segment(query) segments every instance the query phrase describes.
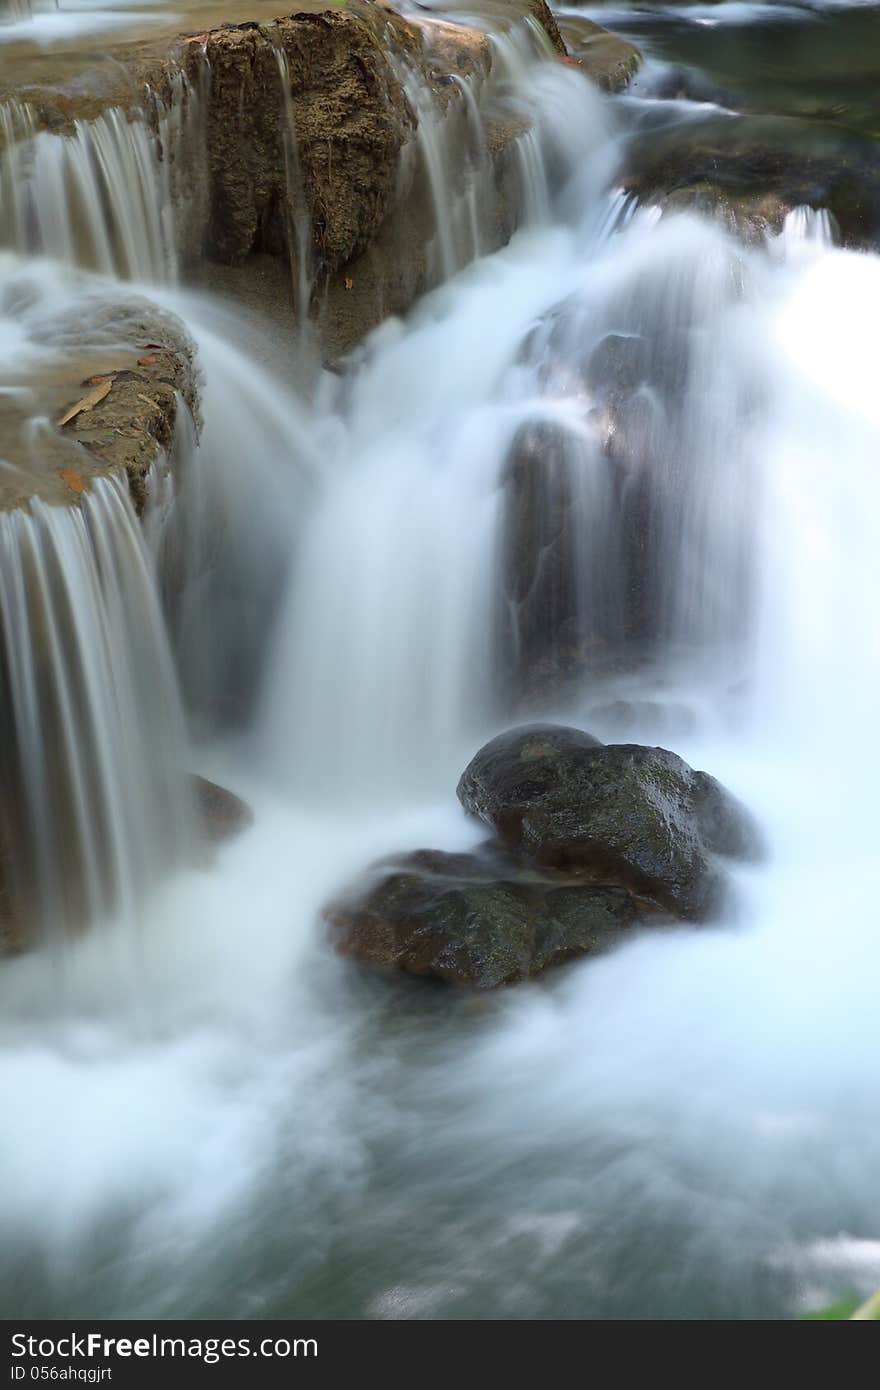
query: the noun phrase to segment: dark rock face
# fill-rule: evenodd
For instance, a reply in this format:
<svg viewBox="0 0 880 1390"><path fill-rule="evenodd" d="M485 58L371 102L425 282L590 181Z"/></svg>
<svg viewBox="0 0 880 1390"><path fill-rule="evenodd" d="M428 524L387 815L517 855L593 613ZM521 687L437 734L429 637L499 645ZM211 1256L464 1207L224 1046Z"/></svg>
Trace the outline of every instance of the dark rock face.
<svg viewBox="0 0 880 1390"><path fill-rule="evenodd" d="M529 725L504 733L481 749L461 777L457 793L465 810L492 825L505 845L515 848L539 864L589 871L607 882L622 883L686 920L703 920L718 907L725 882L713 855L750 856L756 849L756 838L743 809L711 776L692 770L682 759L667 750L631 744L603 746L579 730L549 725Z"/></svg>
<svg viewBox="0 0 880 1390"><path fill-rule="evenodd" d="M576 299L559 305L537 324L521 347L519 362L532 372L542 394L580 403L579 421L536 420L522 426L513 438L502 475L504 505L500 562L499 659L503 690L514 695L514 708L531 707L556 694L568 681L618 658L627 639L641 636L641 602L630 602L630 589L646 590L645 565L636 540L642 536L641 517L652 441L644 437L654 403L645 393L647 344L641 335L608 334L595 343L595 328Z"/></svg>
<svg viewBox="0 0 880 1390"><path fill-rule="evenodd" d="M477 989L491 989L536 976L548 967L608 948L641 919L653 916L627 889L538 872L513 857L499 854L488 847L472 855L422 851L404 857L369 886L326 910L336 943L343 953L370 964Z"/></svg>

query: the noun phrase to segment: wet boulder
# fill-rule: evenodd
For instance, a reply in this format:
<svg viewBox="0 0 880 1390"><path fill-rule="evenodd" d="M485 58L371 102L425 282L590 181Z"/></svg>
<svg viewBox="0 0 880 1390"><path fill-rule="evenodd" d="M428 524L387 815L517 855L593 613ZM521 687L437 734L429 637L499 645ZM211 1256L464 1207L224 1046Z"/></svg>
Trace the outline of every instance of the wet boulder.
<svg viewBox="0 0 880 1390"><path fill-rule="evenodd" d="M638 71L642 60L640 51L626 40L604 29L597 23L580 15L568 13L559 17L559 30L570 54L586 76L607 92L622 92Z"/></svg>
<svg viewBox="0 0 880 1390"><path fill-rule="evenodd" d="M466 811L492 826L502 843L540 865L583 871L644 895L682 920L702 921L719 908L726 880L718 856L754 857L758 839L745 809L713 778L694 769L669 750L633 744L603 745L581 730L555 725L536 724L514 728L491 741L477 753L459 780L458 797Z"/></svg>
<svg viewBox="0 0 880 1390"><path fill-rule="evenodd" d="M626 888L552 871L539 871L518 858L486 847L473 854L453 854L424 850L375 867L371 876L324 910L336 947L344 954L367 964L479 990L512 984L536 976L551 966L608 949L638 926L664 921L664 915Z"/></svg>

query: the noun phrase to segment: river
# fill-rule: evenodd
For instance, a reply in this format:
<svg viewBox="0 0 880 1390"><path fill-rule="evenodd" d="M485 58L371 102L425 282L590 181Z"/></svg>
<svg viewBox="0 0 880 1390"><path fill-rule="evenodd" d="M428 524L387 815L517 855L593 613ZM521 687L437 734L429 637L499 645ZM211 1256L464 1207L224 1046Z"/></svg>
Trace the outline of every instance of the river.
<svg viewBox="0 0 880 1390"><path fill-rule="evenodd" d="M113 482L95 489L88 540L70 541L56 515L3 521L4 586L25 553L60 569L80 642L97 667L56 698L70 714L65 756L107 767L99 787L82 774L83 856L115 826L116 899L91 932L0 964L0 1301L5 1317L790 1318L880 1283L880 1114L876 849L880 401L875 385L880 256L837 246L834 221L806 208L749 245L694 209L668 216L620 189L628 153L710 141L737 150L759 122L850 159L880 134L873 87L880 8L723 3L607 6L585 12L640 44L647 62L627 93L607 96L530 44L499 39L511 89L535 123L522 168L523 223L508 246L489 255L460 254L461 210L452 210L450 274L405 317L381 325L340 374L321 369L305 335L196 282L176 283L160 220L119 260L77 269L80 251L58 233L27 249L35 223L0 255L0 361L17 387L57 356L46 315L105 296L142 295L180 315L197 344L204 384L202 445L189 444L187 489L140 539ZM566 431L578 522L578 620L602 650L541 712L602 736L661 743L720 778L755 812L768 846L763 863L737 870L735 899L720 922L660 932L517 988L481 997L370 975L331 952L318 914L323 901L377 857L403 848L468 848L481 838L454 798L458 775L483 740L519 717L510 682L510 634L498 636L504 466L518 429L538 421ZM651 635L633 646L619 607L619 503L584 421L580 367L611 336L645 344L653 526ZM229 785L254 808L254 825L207 864L154 872L164 839L186 840L167 759ZM152 194L119 144L113 217L142 229ZM181 537L194 570L182 597L169 597L162 564ZM226 519L220 564L199 560L209 503ZM252 677L235 720L217 716L216 696L244 667ZM26 644L45 620L10 601L4 622ZM85 6L45 12L94 42ZM71 831L40 822L34 832L50 862ZM103 546L114 546L114 608ZM786 64L768 62L783 33Z"/></svg>

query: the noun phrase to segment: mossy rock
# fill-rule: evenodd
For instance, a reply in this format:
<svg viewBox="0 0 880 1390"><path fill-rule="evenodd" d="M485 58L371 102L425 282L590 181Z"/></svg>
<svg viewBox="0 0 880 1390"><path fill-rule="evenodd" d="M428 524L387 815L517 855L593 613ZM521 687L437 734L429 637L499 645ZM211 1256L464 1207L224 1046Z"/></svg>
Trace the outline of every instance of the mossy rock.
<svg viewBox="0 0 880 1390"><path fill-rule="evenodd" d="M344 954L370 965L484 991L523 981L572 959L605 951L631 934L634 927L668 920L658 908L641 901L626 888L550 871L545 873L487 846L471 855L425 850L374 867L373 874L324 910L336 947Z"/></svg>

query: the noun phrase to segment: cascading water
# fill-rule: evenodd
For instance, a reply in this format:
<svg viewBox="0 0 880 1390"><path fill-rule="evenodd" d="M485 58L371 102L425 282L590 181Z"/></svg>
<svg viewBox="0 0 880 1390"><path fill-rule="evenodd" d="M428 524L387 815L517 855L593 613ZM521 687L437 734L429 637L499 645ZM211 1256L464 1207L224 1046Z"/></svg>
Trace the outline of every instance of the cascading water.
<svg viewBox="0 0 880 1390"><path fill-rule="evenodd" d="M30 514L20 511L0 515L0 567L4 576L0 605L3 636L2 679L4 718L3 763L5 847L17 879L20 906L46 936L114 916L134 925L158 873L193 848L192 813L180 768L184 752L183 730L169 650L139 528L122 484L101 479L75 510L32 503Z"/></svg>
<svg viewBox="0 0 880 1390"><path fill-rule="evenodd" d="M750 520L759 487L750 462L750 421L761 392L742 349L742 335L752 329L753 273L735 244L692 218L671 219L660 225L651 213L637 215L622 234L608 237L579 276L572 294L532 331L516 374L518 391L537 396L537 410L561 410L559 426L565 433L562 488L579 500L581 521L553 542L557 563L568 569L570 596L556 599L538 570L522 598L522 621L549 640L565 638L573 660L582 647L581 669L620 655L624 643L676 644L712 650L749 629ZM539 475L555 445L547 440L532 462ZM605 502L582 490L595 487L597 472L607 495ZM516 545L520 570L528 547L520 535ZM521 632L518 643L524 661L529 654ZM512 526L523 528L514 504ZM538 536L534 543L546 551L549 542ZM565 657L547 651L552 664Z"/></svg>
<svg viewBox="0 0 880 1390"><path fill-rule="evenodd" d="M432 227L427 249L427 284L442 284L497 240L496 224L501 217L514 229L547 221L555 188L576 170L583 172L578 131L590 129L596 118L589 91L560 85L544 29L531 21L486 32L487 72L477 63L467 77L453 75L449 83L456 94L444 101L408 58L398 53L391 58L416 119L415 135L401 162L399 198L402 202L415 184L430 207ZM489 147L490 139L506 146L507 191L499 198ZM448 35L449 25L419 16L429 67L433 46ZM603 181L597 161L591 165L595 194ZM560 119L561 104L574 103L567 112L570 124Z"/></svg>
<svg viewBox="0 0 880 1390"><path fill-rule="evenodd" d="M339 378L319 375L309 406L283 391L217 305L175 294L207 376L201 444L181 433L182 473L176 499L155 490L147 522L191 713L216 715L216 699L271 656L237 743L213 743L204 758L253 802L258 823L207 872L155 877L134 983L122 990L99 933L84 933L70 948L62 999L39 952L0 965L0 1096L17 1144L0 1146L0 1246L14 1255L0 1286L15 1314L432 1317L781 1316L880 1280L877 1228L876 935L872 928L878 516L875 467L880 436L870 336L880 310L879 260L830 246L828 219L801 209L767 245L746 248L706 219L640 209L612 187L625 116L572 72L533 55L520 70L497 38L496 98L532 122L514 143L523 229L505 250L476 261L424 299L406 323L386 322ZM543 710L607 735L660 740L729 782L763 821L769 862L740 874L738 920L637 940L615 953L484 1004L357 975L330 954L313 921L322 902L375 857L428 844L465 850L481 837L454 805L454 782L477 743L538 698ZM106 482L70 512L42 507L0 517L5 577L42 569L42 585L3 584L4 694L22 714L14 776L31 778L30 804L44 814L44 740L34 740L38 673L71 789L29 841L47 859L68 854L66 806L98 798L78 856L85 865L128 842L128 811L167 816L179 761L172 681L156 710L156 671L168 669L149 566L120 487ZM444 184L437 182L437 244L459 268L479 250L466 177L462 216L443 232ZM116 859L117 898L142 903L152 860L137 870ZM459 88L454 99L469 130L467 174L478 165L474 108Z"/></svg>
<svg viewBox="0 0 880 1390"><path fill-rule="evenodd" d="M265 32L274 50L278 69L282 115L282 135L287 194L285 211L295 313L302 332L308 324L314 278L312 243L312 211L306 200L306 188L302 173L296 124L296 119L291 90L291 76L287 56L273 29L269 26Z"/></svg>

